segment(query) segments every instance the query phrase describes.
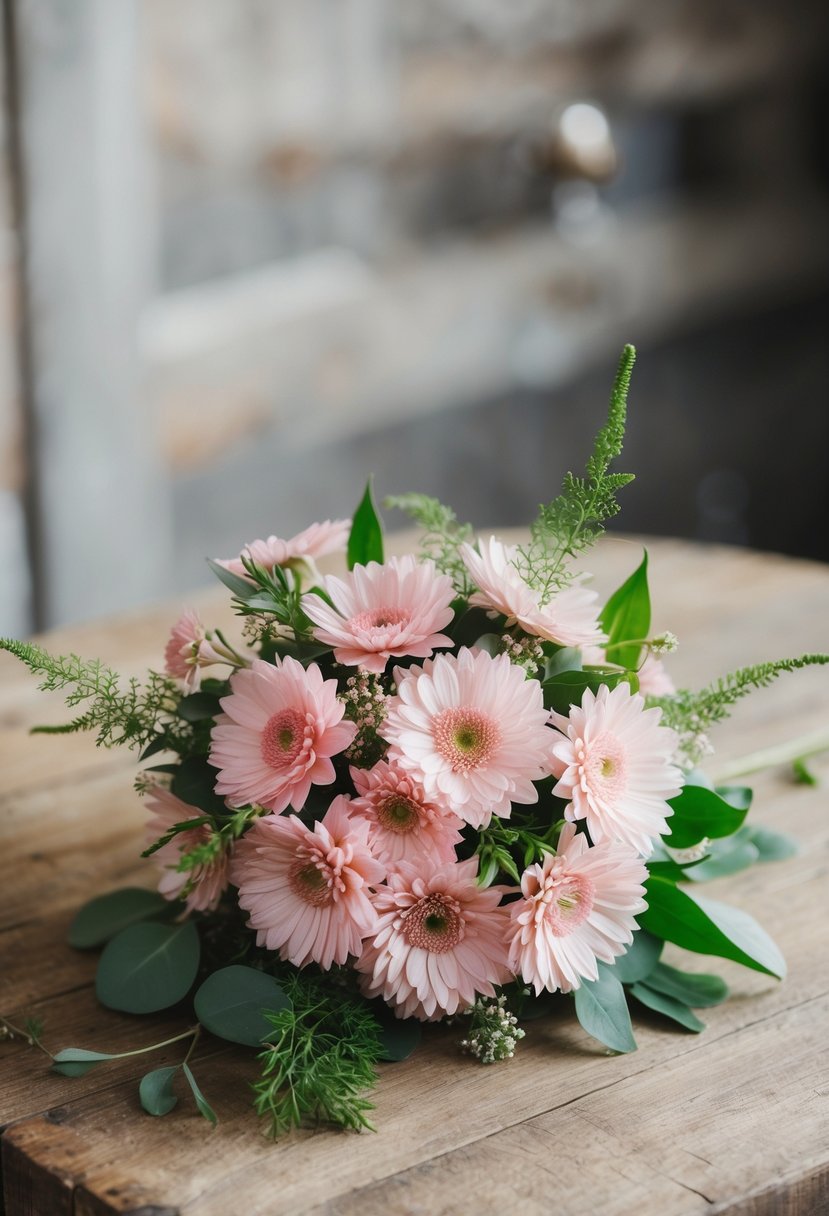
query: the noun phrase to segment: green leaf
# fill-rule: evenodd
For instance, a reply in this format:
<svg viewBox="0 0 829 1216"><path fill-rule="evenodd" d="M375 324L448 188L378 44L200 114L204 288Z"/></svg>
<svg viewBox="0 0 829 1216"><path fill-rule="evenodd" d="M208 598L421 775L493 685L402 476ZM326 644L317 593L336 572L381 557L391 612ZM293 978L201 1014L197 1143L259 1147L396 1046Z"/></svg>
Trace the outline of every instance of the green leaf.
<svg viewBox="0 0 829 1216"><path fill-rule="evenodd" d="M195 1013L200 1023L213 1034L228 1041L248 1046L259 1047L272 1030L272 1026L265 1016L263 1011L276 1012L290 1007L291 1002L274 978L253 968L240 965L232 965L214 972L204 980L194 996Z"/></svg>
<svg viewBox="0 0 829 1216"><path fill-rule="evenodd" d="M191 756L179 765L171 780L171 792L182 801L193 807L211 814L224 813L227 809L224 799L215 793L216 769L210 765L204 756Z"/></svg>
<svg viewBox="0 0 829 1216"><path fill-rule="evenodd" d="M144 1110L152 1116L163 1116L169 1113L177 1104L178 1100L173 1091L172 1083L179 1066L175 1065L157 1068L144 1076L139 1085L139 1099Z"/></svg>
<svg viewBox="0 0 829 1216"><path fill-rule="evenodd" d="M585 689L590 688L595 694L603 684L612 689L623 682L628 683L634 693L638 688L638 679L635 674L615 668L590 666L579 671L569 670L561 672L543 681L542 685L545 707L567 716L572 706L581 704Z"/></svg>
<svg viewBox="0 0 829 1216"><path fill-rule="evenodd" d="M688 973L660 962L646 978L648 986L693 1008L711 1007L721 1003L727 998L729 991L727 984L717 975Z"/></svg>
<svg viewBox="0 0 829 1216"><path fill-rule="evenodd" d="M796 758L792 764L793 776L796 783L811 786L815 786L819 785L819 780L808 766L804 758Z"/></svg>
<svg viewBox="0 0 829 1216"><path fill-rule="evenodd" d="M753 797L753 791L750 787L740 786L717 786L714 791L726 802L733 807L743 810L747 812L750 808ZM702 782L701 784L708 786L708 782Z"/></svg>
<svg viewBox="0 0 829 1216"><path fill-rule="evenodd" d="M578 647L558 647L553 649L551 643L544 643L545 656L544 661L544 680L550 679L560 673L568 671L581 671L583 667L582 652Z"/></svg>
<svg viewBox="0 0 829 1216"><path fill-rule="evenodd" d="M700 1020L687 1005L672 997L652 988L648 983L635 983L629 987L630 994L648 1008L669 1018L689 1030L698 1033L705 1028L705 1023Z"/></svg>
<svg viewBox="0 0 829 1216"><path fill-rule="evenodd" d="M175 1005L188 993L196 977L200 955L200 945L198 933L192 920L173 926L147 922L130 926L122 931L107 944L100 959L96 979L96 993L102 1004L109 1008L130 1013L150 1013Z"/></svg>
<svg viewBox="0 0 829 1216"><path fill-rule="evenodd" d="M166 917L175 910L173 905L157 892L138 888L124 888L95 898L84 905L75 915L68 932L68 943L78 949L91 949L103 945L122 930L130 925L152 918Z"/></svg>
<svg viewBox="0 0 829 1216"><path fill-rule="evenodd" d="M760 862L786 859L798 854L800 850L798 842L791 836L758 826L752 826L747 829L750 841L758 851Z"/></svg>
<svg viewBox="0 0 829 1216"><path fill-rule="evenodd" d="M209 567L219 580L238 598L246 601L253 595L257 593L259 589L251 580L244 578L229 571L212 559L207 559Z"/></svg>
<svg viewBox="0 0 829 1216"><path fill-rule="evenodd" d="M205 692L196 692L181 699L177 708L178 715L187 722L194 723L210 719L214 717L222 711L219 702L219 698Z"/></svg>
<svg viewBox="0 0 829 1216"><path fill-rule="evenodd" d="M367 565L371 560L383 564L384 553L382 528L373 499L371 478L368 480L362 500L354 514L347 547L347 563L350 571L356 564Z"/></svg>
<svg viewBox="0 0 829 1216"><path fill-rule="evenodd" d="M117 1055L76 1048L67 1048L57 1053L53 1058L52 1071L68 1077L77 1077L82 1076L100 1063L118 1058Z"/></svg>
<svg viewBox="0 0 829 1216"><path fill-rule="evenodd" d="M640 925L655 935L691 951L730 959L750 968L781 978L786 974L785 961L773 941L747 913L681 890L671 882L658 876L650 876L645 883L648 908L637 916Z"/></svg>
<svg viewBox="0 0 829 1216"><path fill-rule="evenodd" d="M648 637L651 619L651 609L647 575L648 555L646 549L640 566L614 593L607 602L600 616L600 623L608 638L608 658L623 667L634 669L638 666L642 647L640 640ZM621 643L633 643L628 646Z"/></svg>
<svg viewBox="0 0 829 1216"><path fill-rule="evenodd" d="M218 1122L218 1117L202 1093L187 1063L182 1063L182 1068L191 1090L200 1114L215 1127Z"/></svg>
<svg viewBox="0 0 829 1216"><path fill-rule="evenodd" d="M483 608L474 607L463 610L466 600L459 598L453 601L452 606L456 614L454 618L443 631L454 640L456 649L462 646L472 647L479 637L491 630L494 623Z"/></svg>
<svg viewBox="0 0 829 1216"><path fill-rule="evenodd" d="M583 981L580 987L575 990L575 1006L578 1019L583 1028L592 1036L613 1050L622 1053L636 1050L624 988L611 969L599 964L599 978L595 981Z"/></svg>
<svg viewBox="0 0 829 1216"><path fill-rule="evenodd" d="M741 834L747 830L742 828L738 833L721 841L714 842L710 847L708 856L697 865L688 868L687 879L697 882L702 882L733 874L749 867L759 861L759 851L749 838Z"/></svg>
<svg viewBox="0 0 829 1216"><path fill-rule="evenodd" d="M639 928L634 934L633 941L625 954L617 957L613 966L616 977L623 983L632 983L643 979L649 975L658 962L665 942Z"/></svg>
<svg viewBox="0 0 829 1216"><path fill-rule="evenodd" d="M730 836L740 828L747 813L747 807L737 808L715 792L704 787L686 784L679 795L668 801L674 812L668 821L668 831L662 838L669 847L683 849L697 844L705 838L719 838Z"/></svg>
<svg viewBox="0 0 829 1216"><path fill-rule="evenodd" d="M401 1019L384 1015L383 1011L378 1011L377 1015L380 1026L381 1053L380 1059L389 1062L400 1062L409 1057L419 1045L422 1037L422 1023L415 1018Z"/></svg>

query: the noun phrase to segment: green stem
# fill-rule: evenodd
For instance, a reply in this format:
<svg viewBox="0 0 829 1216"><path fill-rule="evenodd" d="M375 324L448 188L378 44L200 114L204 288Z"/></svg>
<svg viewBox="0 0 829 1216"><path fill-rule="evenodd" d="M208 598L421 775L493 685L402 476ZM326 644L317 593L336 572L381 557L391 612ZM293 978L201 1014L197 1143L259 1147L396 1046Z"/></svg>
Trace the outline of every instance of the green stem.
<svg viewBox="0 0 829 1216"><path fill-rule="evenodd" d="M19 1027L0 1014L0 1025L6 1032L9 1037L13 1037L16 1035L25 1040L30 1045L36 1047L51 1059L55 1058L41 1041L39 1037L23 1028Z"/></svg>
<svg viewBox="0 0 829 1216"><path fill-rule="evenodd" d="M797 759L806 758L829 750L829 730L825 729L804 735L780 744L757 750L722 766L717 771L715 780L719 782L749 775L769 768L793 763Z"/></svg>

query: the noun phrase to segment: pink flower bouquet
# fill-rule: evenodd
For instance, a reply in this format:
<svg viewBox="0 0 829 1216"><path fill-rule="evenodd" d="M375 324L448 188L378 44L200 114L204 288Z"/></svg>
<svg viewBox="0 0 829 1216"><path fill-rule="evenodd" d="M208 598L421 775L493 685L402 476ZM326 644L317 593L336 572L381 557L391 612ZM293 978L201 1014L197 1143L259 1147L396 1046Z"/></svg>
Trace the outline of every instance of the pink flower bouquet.
<svg viewBox="0 0 829 1216"><path fill-rule="evenodd" d="M625 348L607 418L582 478L567 475L559 498L542 507L525 544L509 547L494 537L478 540L441 503L413 494L389 502L413 515L425 534L419 555L385 559L381 523L368 489L353 520L318 523L292 539L254 540L236 558L211 564L232 595L243 626L233 644L188 610L172 627L161 671L126 689L99 664L51 656L31 644L2 643L84 708L69 728L97 730L99 743L138 745L144 765L137 784L149 810L145 854L159 868L158 893L135 889L100 895L78 913L69 938L77 948L103 947L96 983L99 1000L118 1011L152 1013L192 999L197 1023L182 1039L208 1031L259 1053L256 1105L276 1134L308 1117L366 1127L376 1063L401 1059L416 1047L423 1023L453 1019L467 1053L488 1064L512 1056L528 1021L567 999L586 1030L617 1053L635 1049L628 1002L646 1006L692 1032L703 1028L694 1010L726 998L726 985L715 976L684 973L660 961L664 941L782 977L785 963L771 940L747 915L698 895L698 881L789 849L786 839L744 825L751 795L746 788L714 789L695 766L709 748L706 733L743 694L779 673L828 658L817 654L744 669L699 692L676 691L659 657L675 646L673 636L651 634L646 558L604 606L571 566L617 510L616 494L631 478L608 470L621 449L633 350ZM174 1067L149 1071L140 1084L141 1103L154 1116L172 1109ZM109 1057L85 1048L65 1048L54 1057L54 1068L75 1075ZM321 577L316 558L345 549L348 573ZM216 1119L187 1062L181 1065L202 1115Z"/></svg>

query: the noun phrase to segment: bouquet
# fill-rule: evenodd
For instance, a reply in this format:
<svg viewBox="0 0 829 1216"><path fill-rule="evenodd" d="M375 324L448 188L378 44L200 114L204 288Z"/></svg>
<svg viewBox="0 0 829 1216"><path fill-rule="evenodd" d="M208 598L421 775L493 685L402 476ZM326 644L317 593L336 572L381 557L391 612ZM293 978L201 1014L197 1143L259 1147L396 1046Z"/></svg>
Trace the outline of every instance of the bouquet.
<svg viewBox="0 0 829 1216"><path fill-rule="evenodd" d="M176 1105L174 1081L183 1074L204 1117L217 1119L193 1074L190 1059L202 1029L258 1053L255 1105L275 1135L310 1118L354 1128L369 1126L370 1092L380 1060L400 1060L416 1048L425 1022L453 1021L463 1050L487 1065L512 1056L531 1021L566 999L585 1030L616 1053L635 1050L629 1006L644 1006L692 1032L704 1029L695 1010L724 1000L727 986L718 976L683 972L659 959L665 942L782 977L786 966L773 942L748 914L697 894L701 881L790 852L787 838L744 825L752 795L747 787L714 788L696 766L710 749L707 733L742 695L786 671L829 658L812 654L740 670L699 691L676 690L661 660L677 639L652 633L646 558L604 605L572 564L600 535L631 475L609 471L621 451L634 350L624 349L606 420L581 478L568 473L559 496L541 508L524 545L479 539L437 500L414 494L387 500L413 517L424 533L419 554L385 559L382 528L369 486L352 520L317 523L291 539L254 540L235 558L210 564L232 597L242 625L233 641L188 610L172 627L161 671L125 685L101 663L51 655L32 643L1 642L81 712L59 731L94 730L99 744L138 747L143 765L136 784L148 810L145 856L160 870L157 892L134 888L97 896L76 914L69 942L79 949L101 948L96 995L108 1008L147 1015L191 1000L197 1022L176 1038L129 1055L182 1041L182 1063L150 1070L139 1083L142 1107L159 1117ZM51 1056L55 1070L76 1076L114 1057L102 1051L70 1046ZM322 577L315 559L345 549L348 574ZM25 1035L43 1047L43 1028L29 1023Z"/></svg>

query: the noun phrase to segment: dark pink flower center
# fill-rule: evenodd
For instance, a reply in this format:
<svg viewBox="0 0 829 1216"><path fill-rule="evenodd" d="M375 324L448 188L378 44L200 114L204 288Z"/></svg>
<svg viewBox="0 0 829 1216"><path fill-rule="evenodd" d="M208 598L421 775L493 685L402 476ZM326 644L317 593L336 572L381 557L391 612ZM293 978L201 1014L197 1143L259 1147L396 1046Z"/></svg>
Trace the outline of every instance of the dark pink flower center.
<svg viewBox="0 0 829 1216"><path fill-rule="evenodd" d="M420 818L417 804L410 799L398 793L394 793L385 798L378 806L376 811L377 821L383 828L394 833L403 834L410 832L418 826Z"/></svg>
<svg viewBox="0 0 829 1216"><path fill-rule="evenodd" d="M409 623L411 616L409 611L396 607L381 607L360 613L351 618L348 623L350 629L356 634L370 635L387 631Z"/></svg>
<svg viewBox="0 0 829 1216"><path fill-rule="evenodd" d="M429 894L402 914L402 931L411 946L425 949L433 953L445 953L457 946L465 935L465 924L458 902L445 894Z"/></svg>
<svg viewBox="0 0 829 1216"><path fill-rule="evenodd" d="M303 901L314 906L322 906L330 903L333 897L333 892L326 866L305 857L299 857L289 871L289 882L292 889Z"/></svg>
<svg viewBox="0 0 829 1216"><path fill-rule="evenodd" d="M594 904L595 889L592 881L583 874L565 874L557 878L552 876L547 880L542 898L545 908L544 916L554 936L561 937L566 936L572 932L589 916Z"/></svg>
<svg viewBox="0 0 829 1216"><path fill-rule="evenodd" d="M260 748L262 758L270 767L278 769L291 766L304 748L310 744L310 739L306 742L306 735L311 729L304 714L292 707L278 712L269 718L262 733Z"/></svg>
<svg viewBox="0 0 829 1216"><path fill-rule="evenodd" d="M441 756L448 761L454 771L467 772L488 762L500 743L501 736L498 724L484 712L475 708L457 707L444 710L432 720L432 733L436 749Z"/></svg>

